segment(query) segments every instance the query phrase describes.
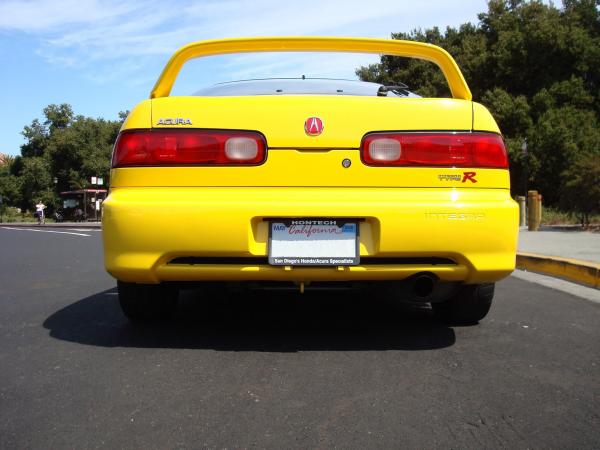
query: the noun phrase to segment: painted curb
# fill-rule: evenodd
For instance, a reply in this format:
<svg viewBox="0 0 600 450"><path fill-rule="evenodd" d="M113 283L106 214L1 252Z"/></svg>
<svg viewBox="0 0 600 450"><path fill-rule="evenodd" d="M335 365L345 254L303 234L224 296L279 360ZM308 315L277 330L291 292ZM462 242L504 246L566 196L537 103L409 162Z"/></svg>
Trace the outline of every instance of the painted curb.
<svg viewBox="0 0 600 450"><path fill-rule="evenodd" d="M516 268L552 276L598 289L600 289L600 264L573 259L529 253L517 253L516 262Z"/></svg>

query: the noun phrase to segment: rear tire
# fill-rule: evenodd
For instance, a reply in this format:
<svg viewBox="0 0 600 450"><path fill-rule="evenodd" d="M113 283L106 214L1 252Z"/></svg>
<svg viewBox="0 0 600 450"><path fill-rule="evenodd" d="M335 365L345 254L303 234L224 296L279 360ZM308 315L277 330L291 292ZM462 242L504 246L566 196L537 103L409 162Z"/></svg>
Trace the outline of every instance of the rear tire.
<svg viewBox="0 0 600 450"><path fill-rule="evenodd" d="M487 283L489 284L470 285L466 285L461 288L457 294L445 301L437 303L432 303L432 307L436 315L446 322L460 324L471 324L476 323L484 318L489 313L494 295L495 283Z"/></svg>
<svg viewBox="0 0 600 450"><path fill-rule="evenodd" d="M118 281L117 285L118 289L120 306L125 316L132 322L141 322L161 320L171 318L177 309L178 289L170 286L160 285L152 285L129 283Z"/></svg>

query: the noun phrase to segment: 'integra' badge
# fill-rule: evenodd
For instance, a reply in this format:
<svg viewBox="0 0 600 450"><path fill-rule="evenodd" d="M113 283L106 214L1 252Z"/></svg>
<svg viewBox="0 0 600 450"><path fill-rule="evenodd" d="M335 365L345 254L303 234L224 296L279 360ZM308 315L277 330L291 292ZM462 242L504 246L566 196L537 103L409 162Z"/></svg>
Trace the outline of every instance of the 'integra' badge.
<svg viewBox="0 0 600 450"><path fill-rule="evenodd" d="M160 118L157 123L157 125L192 125L192 123L191 119L187 118Z"/></svg>

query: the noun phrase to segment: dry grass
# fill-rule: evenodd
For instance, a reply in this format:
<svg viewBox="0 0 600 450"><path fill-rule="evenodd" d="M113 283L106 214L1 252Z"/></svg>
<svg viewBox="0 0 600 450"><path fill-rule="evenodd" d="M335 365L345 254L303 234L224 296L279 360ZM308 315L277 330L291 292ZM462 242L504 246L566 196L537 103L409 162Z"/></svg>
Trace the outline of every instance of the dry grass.
<svg viewBox="0 0 600 450"><path fill-rule="evenodd" d="M577 225L581 224L581 218L577 215L572 213L561 211L555 208L549 207L542 207L542 225ZM600 227L600 215L592 215L590 218L590 227Z"/></svg>

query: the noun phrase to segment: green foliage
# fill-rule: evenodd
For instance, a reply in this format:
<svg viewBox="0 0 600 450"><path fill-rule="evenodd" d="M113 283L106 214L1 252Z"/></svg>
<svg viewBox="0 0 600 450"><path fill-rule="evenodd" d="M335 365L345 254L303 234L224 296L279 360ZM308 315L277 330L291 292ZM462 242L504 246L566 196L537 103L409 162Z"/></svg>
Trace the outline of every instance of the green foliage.
<svg viewBox="0 0 600 450"><path fill-rule="evenodd" d="M511 95L502 88L494 88L494 89L486 91L482 98L482 103L486 105L497 121L501 129L506 136L525 136L532 125L531 113L529 105L526 97L522 95L515 96Z"/></svg>
<svg viewBox="0 0 600 450"><path fill-rule="evenodd" d="M63 129L68 127L71 123L73 118L73 114L72 107L68 104L64 104L58 105L52 104L43 109L43 111L46 118L44 125L48 126L50 131L51 132L57 129Z"/></svg>
<svg viewBox="0 0 600 450"><path fill-rule="evenodd" d="M21 194L21 180L13 172L21 158L8 155L2 155L2 158L0 162L0 195L2 195L3 205L10 204L20 204L22 199Z"/></svg>
<svg viewBox="0 0 600 450"><path fill-rule="evenodd" d="M531 150L530 161L530 169L535 178L535 186L544 196L545 202L552 205L558 204L565 190L566 179L562 174L580 159L583 155L588 153L600 160L600 136L597 117L593 111L587 111L568 106L550 110L541 115L535 126L530 133L529 146Z"/></svg>
<svg viewBox="0 0 600 450"><path fill-rule="evenodd" d="M600 213L600 159L597 155L592 154L585 155L575 162L562 173L565 180L561 201L563 206L568 210L578 212L583 226L589 225L591 213Z"/></svg>
<svg viewBox="0 0 600 450"><path fill-rule="evenodd" d="M600 4L597 0L563 0L562 9L543 1L504 0L490 0L487 12L479 14L479 24L466 24L442 32L437 28L392 34L392 38L413 40L440 45L453 55L465 76L476 100L486 105L495 117L503 133L510 157L513 193L524 194L525 189L538 189L543 195L546 204L581 209L584 203L567 200L575 188L571 186L574 167L600 160ZM404 58L383 56L380 63L357 69L356 73L363 80L387 83L405 82L420 95L442 97L449 96L447 85L439 68L431 63ZM580 187L594 179L591 175L580 178L578 192L584 197L594 191L593 186ZM528 147L523 150L524 141Z"/></svg>
<svg viewBox="0 0 600 450"><path fill-rule="evenodd" d="M15 156L10 155L0 154L0 170L2 170L2 168L9 168L13 164L15 160Z"/></svg>
<svg viewBox="0 0 600 450"><path fill-rule="evenodd" d="M21 148L21 156L12 158L9 163L0 164L0 192L7 204L27 210L32 208L37 201L42 200L49 208L49 213L59 204L59 192L68 190L87 188L91 176L100 176L108 183L112 147L126 113L119 113L119 121L110 121L75 115L69 104L48 105L44 110L45 121L34 119L22 132L27 141Z"/></svg>
<svg viewBox="0 0 600 450"><path fill-rule="evenodd" d="M548 207L544 206L542 209L541 225L555 225L572 224L576 222L572 214L553 207Z"/></svg>
<svg viewBox="0 0 600 450"><path fill-rule="evenodd" d="M110 154L120 126L120 122L114 122L77 116L68 127L55 130L46 149L46 157L50 163L52 172L58 181L57 188L62 191L74 188L81 189L87 187L86 181L92 176L99 176L108 181L110 166Z"/></svg>
<svg viewBox="0 0 600 450"><path fill-rule="evenodd" d="M22 201L21 205L23 209L27 209L31 208L39 201L43 199L47 200L49 196L47 192L51 190L51 175L47 161L41 157L31 157L29 158L24 158L24 162L23 169L20 175Z"/></svg>
<svg viewBox="0 0 600 450"><path fill-rule="evenodd" d="M44 152L47 145L48 137L48 131L47 127L39 122L36 118L29 126L25 126L22 133L27 141L21 148L21 153L23 157L34 157L43 155Z"/></svg>
<svg viewBox="0 0 600 450"><path fill-rule="evenodd" d="M19 208L12 207L8 207L3 204L0 207L0 217L2 223L15 222L21 222L25 219L21 213Z"/></svg>
<svg viewBox="0 0 600 450"><path fill-rule="evenodd" d="M4 172L0 172L0 195L2 195L4 204L9 204L13 205L17 204L21 204L22 200L21 189L21 182L19 178L9 173Z"/></svg>

